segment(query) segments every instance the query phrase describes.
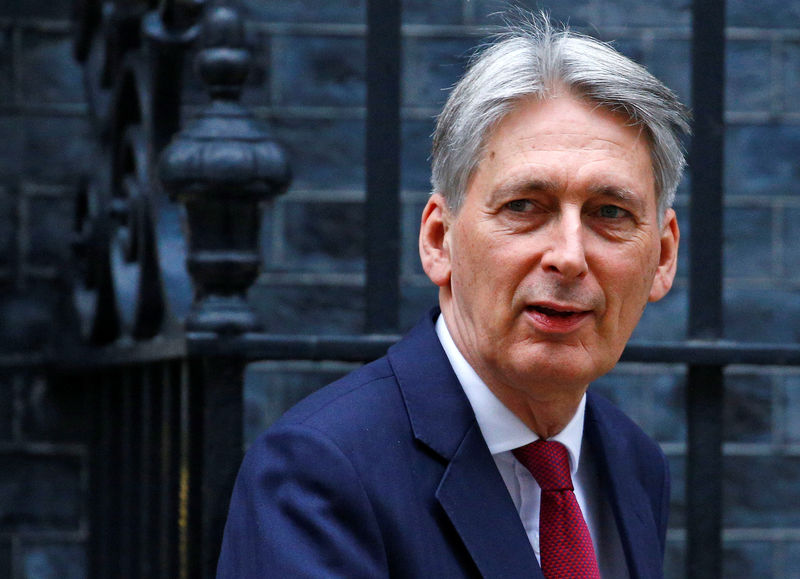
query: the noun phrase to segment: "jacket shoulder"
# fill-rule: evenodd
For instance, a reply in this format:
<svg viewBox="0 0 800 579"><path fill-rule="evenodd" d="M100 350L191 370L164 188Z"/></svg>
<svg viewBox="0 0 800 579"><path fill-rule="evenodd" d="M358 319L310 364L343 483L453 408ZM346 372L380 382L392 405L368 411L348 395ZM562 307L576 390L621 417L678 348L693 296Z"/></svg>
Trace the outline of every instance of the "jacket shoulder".
<svg viewBox="0 0 800 579"><path fill-rule="evenodd" d="M376 437L392 434L396 436L409 431L410 427L402 396L395 376L387 360L383 357L362 367L323 387L302 400L290 409L263 434L260 439L280 431L301 429L328 439L347 453L357 447L369 446L371 440L377 442Z"/></svg>

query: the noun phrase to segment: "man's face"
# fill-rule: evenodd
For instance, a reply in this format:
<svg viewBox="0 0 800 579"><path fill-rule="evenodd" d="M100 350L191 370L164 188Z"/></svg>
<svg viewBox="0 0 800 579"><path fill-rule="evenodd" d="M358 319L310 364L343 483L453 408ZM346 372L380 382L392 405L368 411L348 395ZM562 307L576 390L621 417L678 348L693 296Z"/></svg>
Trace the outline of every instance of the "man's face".
<svg viewBox="0 0 800 579"><path fill-rule="evenodd" d="M582 395L589 382L613 368L648 302L662 298L670 288L674 274L679 233L674 212L669 209L659 227L653 173L646 136L619 116L564 95L543 101L525 101L499 123L488 142L483 159L470 180L462 207L453 215L440 195L432 195L423 215L420 247L424 269L440 289L440 302L450 333L467 360L495 393L513 393L544 400Z"/></svg>

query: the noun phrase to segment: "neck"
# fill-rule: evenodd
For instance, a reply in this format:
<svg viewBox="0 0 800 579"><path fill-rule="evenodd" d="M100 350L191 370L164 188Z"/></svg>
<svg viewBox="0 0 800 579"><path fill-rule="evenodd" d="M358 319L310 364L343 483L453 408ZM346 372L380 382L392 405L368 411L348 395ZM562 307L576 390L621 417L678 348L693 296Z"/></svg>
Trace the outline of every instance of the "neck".
<svg viewBox="0 0 800 579"><path fill-rule="evenodd" d="M586 389L584 388L579 394L571 396L563 395L550 399L536 397L505 388L500 388L487 384L497 398L527 426L542 439L549 439L563 430L575 415Z"/></svg>

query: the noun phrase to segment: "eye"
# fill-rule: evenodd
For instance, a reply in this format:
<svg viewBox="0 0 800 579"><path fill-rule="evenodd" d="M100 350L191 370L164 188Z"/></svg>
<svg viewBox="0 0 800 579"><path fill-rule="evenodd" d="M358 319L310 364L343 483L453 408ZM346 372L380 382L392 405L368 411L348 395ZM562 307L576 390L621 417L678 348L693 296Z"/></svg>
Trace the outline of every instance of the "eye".
<svg viewBox="0 0 800 579"><path fill-rule="evenodd" d="M627 216L627 211L617 206L613 205L604 205L598 209L598 216L602 218L609 219L618 219Z"/></svg>
<svg viewBox="0 0 800 579"><path fill-rule="evenodd" d="M513 212L524 212L530 208L531 204L530 200L524 199L518 199L506 203L505 207Z"/></svg>

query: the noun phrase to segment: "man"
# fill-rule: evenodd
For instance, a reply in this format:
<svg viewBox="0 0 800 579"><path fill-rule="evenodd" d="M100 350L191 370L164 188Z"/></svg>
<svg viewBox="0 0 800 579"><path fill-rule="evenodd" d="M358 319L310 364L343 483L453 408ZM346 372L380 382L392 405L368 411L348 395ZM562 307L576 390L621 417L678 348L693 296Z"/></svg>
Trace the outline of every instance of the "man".
<svg viewBox="0 0 800 579"><path fill-rule="evenodd" d="M684 163L678 136L688 130L685 111L673 94L643 69L598 41L552 28L544 17L513 27L477 58L450 96L436 127L433 152L433 192L422 214L419 248L424 271L439 288L439 306L382 358L314 394L293 409L251 446L234 489L218 572L222 578L265 577L661 577L669 499L668 464L655 443L617 409L587 391L589 383L613 368L648 302L659 300L669 291L675 274L679 229L671 205Z"/></svg>

